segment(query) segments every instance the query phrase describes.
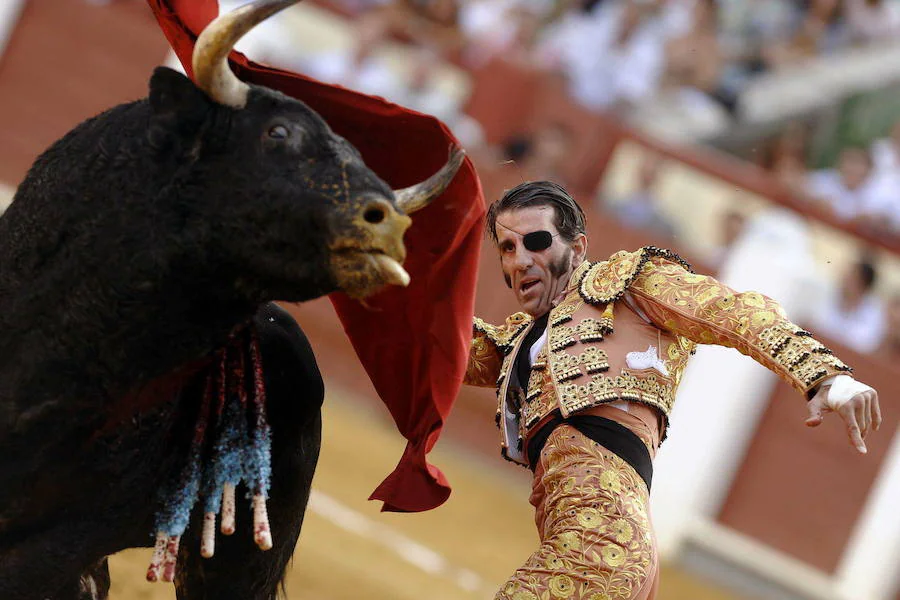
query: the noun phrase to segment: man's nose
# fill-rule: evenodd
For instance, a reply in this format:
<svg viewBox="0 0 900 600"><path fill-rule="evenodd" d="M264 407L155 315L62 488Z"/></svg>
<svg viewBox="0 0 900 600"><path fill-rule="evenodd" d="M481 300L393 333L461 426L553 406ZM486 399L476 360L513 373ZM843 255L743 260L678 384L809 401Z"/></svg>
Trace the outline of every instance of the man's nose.
<svg viewBox="0 0 900 600"><path fill-rule="evenodd" d="M514 266L520 270L525 270L533 264L533 258L530 252L522 245L517 245Z"/></svg>

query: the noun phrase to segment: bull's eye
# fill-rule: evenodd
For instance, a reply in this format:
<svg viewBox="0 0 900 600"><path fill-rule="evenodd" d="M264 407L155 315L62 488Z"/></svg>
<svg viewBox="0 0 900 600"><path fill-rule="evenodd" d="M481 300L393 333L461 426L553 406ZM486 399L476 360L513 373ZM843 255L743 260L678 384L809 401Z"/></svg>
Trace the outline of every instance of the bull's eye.
<svg viewBox="0 0 900 600"><path fill-rule="evenodd" d="M281 125L274 125L268 130L268 134L270 138L277 139L286 139L289 135L289 130L285 126Z"/></svg>

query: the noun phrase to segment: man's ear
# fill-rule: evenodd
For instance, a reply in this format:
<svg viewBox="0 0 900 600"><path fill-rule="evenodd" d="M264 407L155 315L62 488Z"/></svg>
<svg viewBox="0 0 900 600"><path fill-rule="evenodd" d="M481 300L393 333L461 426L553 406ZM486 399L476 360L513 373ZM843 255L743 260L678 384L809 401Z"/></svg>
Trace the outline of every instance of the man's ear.
<svg viewBox="0 0 900 600"><path fill-rule="evenodd" d="M183 74L166 67L157 67L150 80L149 103L152 110L148 135L151 145L161 149L180 138L193 138L213 104L202 90Z"/></svg>
<svg viewBox="0 0 900 600"><path fill-rule="evenodd" d="M573 257L573 267L577 267L579 265L585 260L586 256L588 243L587 236L583 233L578 235L572 243Z"/></svg>

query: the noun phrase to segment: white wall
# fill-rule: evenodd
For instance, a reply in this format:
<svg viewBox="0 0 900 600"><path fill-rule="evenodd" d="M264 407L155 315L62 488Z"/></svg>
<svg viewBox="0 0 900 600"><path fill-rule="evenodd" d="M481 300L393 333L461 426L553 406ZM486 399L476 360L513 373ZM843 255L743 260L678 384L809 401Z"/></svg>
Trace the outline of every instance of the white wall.
<svg viewBox="0 0 900 600"><path fill-rule="evenodd" d="M1 58L10 37L18 21L21 11L25 4L25 0L3 0L0 4L0 58Z"/></svg>

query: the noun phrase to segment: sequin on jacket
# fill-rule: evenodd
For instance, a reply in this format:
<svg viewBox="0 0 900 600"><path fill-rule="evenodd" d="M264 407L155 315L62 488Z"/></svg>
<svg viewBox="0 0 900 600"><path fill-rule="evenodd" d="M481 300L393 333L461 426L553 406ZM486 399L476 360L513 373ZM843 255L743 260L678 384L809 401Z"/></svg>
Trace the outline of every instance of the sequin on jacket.
<svg viewBox="0 0 900 600"><path fill-rule="evenodd" d="M508 392L510 368L532 323L532 318L524 313L514 313L499 327L475 318L466 381L469 385L496 386L498 399L497 422L501 432L502 455L510 460L526 465L522 443L559 409L564 416L601 404L619 400L641 403L654 407L661 415L661 437L665 431L685 365L697 344L713 344L735 348L774 372L807 397L823 379L852 370L807 332L789 321L778 303L756 292L739 293L708 276L693 273L688 265L672 252L648 246L634 252L620 251L604 262L583 262L572 275L566 298L551 311L547 327L547 342L533 363L529 381L522 388L524 397L513 398Z"/></svg>

